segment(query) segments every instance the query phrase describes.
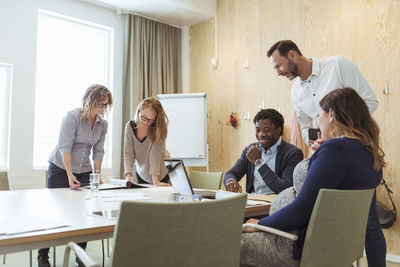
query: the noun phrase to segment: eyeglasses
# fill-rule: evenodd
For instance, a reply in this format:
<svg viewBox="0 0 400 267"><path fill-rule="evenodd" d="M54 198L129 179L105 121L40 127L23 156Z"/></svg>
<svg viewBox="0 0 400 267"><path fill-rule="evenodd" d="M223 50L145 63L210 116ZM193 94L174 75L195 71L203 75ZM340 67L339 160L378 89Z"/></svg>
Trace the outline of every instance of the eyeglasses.
<svg viewBox="0 0 400 267"><path fill-rule="evenodd" d="M101 109L102 108L106 107L110 104L107 103L105 104L97 104L97 107Z"/></svg>
<svg viewBox="0 0 400 267"><path fill-rule="evenodd" d="M150 119L141 114L140 116L141 120L142 120L147 123L151 124L155 122L155 120Z"/></svg>

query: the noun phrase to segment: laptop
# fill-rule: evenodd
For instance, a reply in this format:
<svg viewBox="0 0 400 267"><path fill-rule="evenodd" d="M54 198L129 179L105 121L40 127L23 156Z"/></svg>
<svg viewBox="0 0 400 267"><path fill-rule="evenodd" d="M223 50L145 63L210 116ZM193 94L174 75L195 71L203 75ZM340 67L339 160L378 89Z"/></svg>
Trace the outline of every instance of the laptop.
<svg viewBox="0 0 400 267"><path fill-rule="evenodd" d="M215 199L216 192L211 190L193 190L192 186L188 177L183 161L179 159L164 159L164 163L166 167L172 186L174 190L183 194L200 195L204 198Z"/></svg>

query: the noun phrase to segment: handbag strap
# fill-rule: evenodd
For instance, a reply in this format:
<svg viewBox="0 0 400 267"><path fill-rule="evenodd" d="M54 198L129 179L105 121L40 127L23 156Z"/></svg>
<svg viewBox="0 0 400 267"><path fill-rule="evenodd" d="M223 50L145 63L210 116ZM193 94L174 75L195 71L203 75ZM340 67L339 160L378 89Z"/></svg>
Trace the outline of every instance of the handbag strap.
<svg viewBox="0 0 400 267"><path fill-rule="evenodd" d="M397 210L391 195L393 194L393 192L388 186L385 180L384 179L383 177L381 183L384 186L388 194L390 200L392 204L394 210L397 211Z"/></svg>

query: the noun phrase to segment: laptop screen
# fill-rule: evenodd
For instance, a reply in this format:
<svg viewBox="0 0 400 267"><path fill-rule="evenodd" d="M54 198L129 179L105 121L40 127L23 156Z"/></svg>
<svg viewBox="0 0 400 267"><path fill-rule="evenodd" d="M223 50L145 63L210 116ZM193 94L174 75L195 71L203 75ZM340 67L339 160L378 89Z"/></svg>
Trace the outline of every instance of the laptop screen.
<svg viewBox="0 0 400 267"><path fill-rule="evenodd" d="M192 187L182 160L176 159L164 159L164 163L166 167L172 186L175 191L185 194L189 194L193 195L194 193Z"/></svg>

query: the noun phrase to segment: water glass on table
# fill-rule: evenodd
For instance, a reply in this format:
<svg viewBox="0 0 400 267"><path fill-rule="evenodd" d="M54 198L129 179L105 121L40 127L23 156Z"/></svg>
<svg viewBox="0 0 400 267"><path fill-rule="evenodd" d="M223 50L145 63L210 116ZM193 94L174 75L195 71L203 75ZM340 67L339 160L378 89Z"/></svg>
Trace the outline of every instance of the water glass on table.
<svg viewBox="0 0 400 267"><path fill-rule="evenodd" d="M93 197L98 197L99 191L99 187L101 176L101 174L97 173L94 173L90 174L90 189Z"/></svg>

